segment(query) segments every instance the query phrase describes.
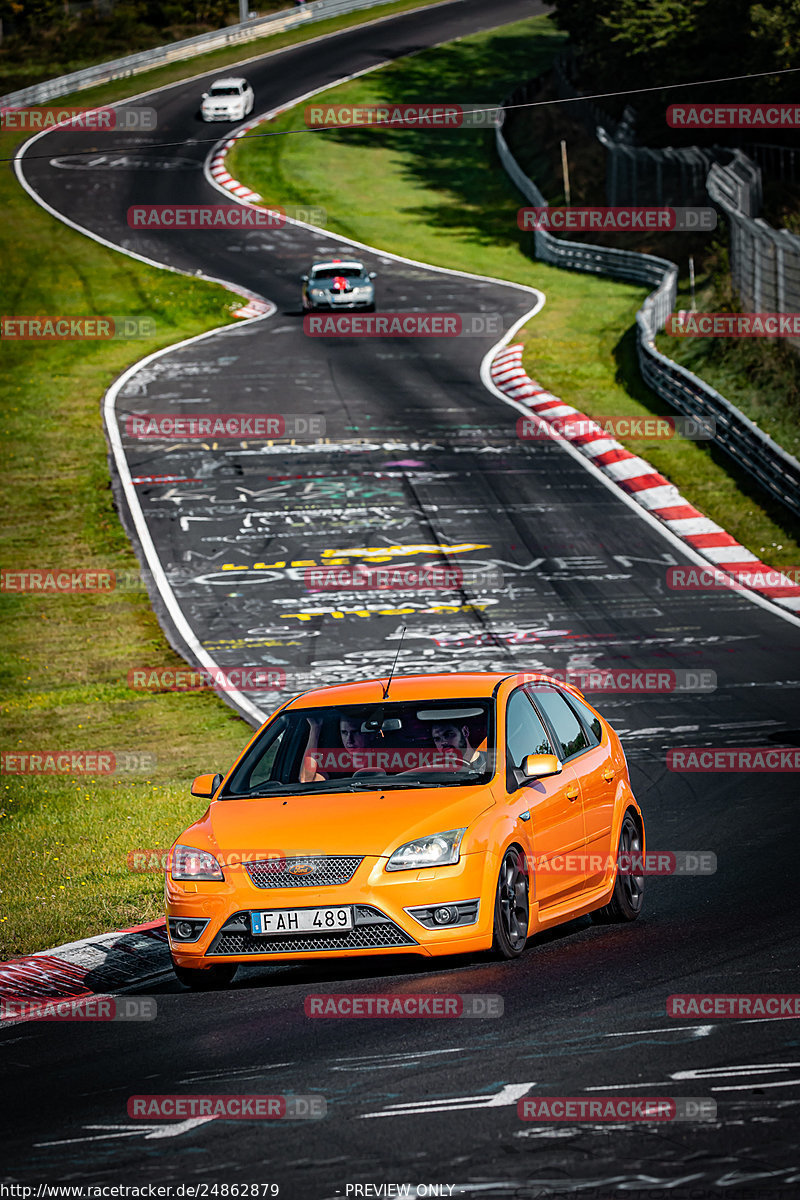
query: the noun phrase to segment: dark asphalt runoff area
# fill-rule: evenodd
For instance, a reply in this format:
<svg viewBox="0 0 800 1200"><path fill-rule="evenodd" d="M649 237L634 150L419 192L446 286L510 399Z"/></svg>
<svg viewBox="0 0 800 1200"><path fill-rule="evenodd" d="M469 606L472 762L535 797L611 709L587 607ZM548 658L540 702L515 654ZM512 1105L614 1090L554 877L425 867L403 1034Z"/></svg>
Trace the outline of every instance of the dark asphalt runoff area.
<svg viewBox="0 0 800 1200"><path fill-rule="evenodd" d="M168 352L127 378L111 415L132 480L169 474L172 483L115 483L121 517L147 570L158 563L170 585L156 607L170 641L191 661L283 671L289 691L387 673L401 641L398 672L636 667L714 673L714 690L591 696L623 738L651 849L713 852L715 875L649 878L643 917L629 926L595 925L586 917L535 939L518 961L381 959L247 967L227 991L192 995L171 979L154 988L158 1019L145 1023L27 1023L3 1031L4 1180L96 1184L278 1184L281 1196L314 1200L399 1194L388 1185L427 1185L417 1194L486 1197L786 1197L800 1194L797 1124L800 1066L797 1019L674 1019L665 1006L673 993L798 993L797 776L789 773L687 774L667 770L666 750L686 746L795 746L800 744L798 626L734 593L671 591L666 569L692 561L559 444L517 438L517 413L482 384L479 367L499 335L433 339L311 338L303 334L299 278L316 255L360 256L377 275L378 310L502 314L505 330L536 305L529 289L426 269L301 226L250 232L138 232L125 223L133 203L226 203L201 170L219 128L196 119L202 79L139 98L159 111L156 132L94 137L59 130L37 140L21 166L28 185L59 214L114 244L164 263L232 282L270 300L277 311ZM459 0L247 64L258 114L380 61L545 10L529 0ZM201 443L138 440L126 434L126 415L141 414L285 413L326 419L325 440ZM165 1094L322 1094L328 1114L321 1120L134 1122L126 1112L130 1095ZM303 999L325 991L358 994L499 994L505 1014L497 1019L311 1019ZM516 1104L522 1096L652 1096L714 1100L714 1119L640 1123L521 1121ZM488 581L444 594L313 592L305 585L307 567L327 563L417 566L443 557ZM245 697L249 719L268 713L281 695L250 691ZM229 764L198 761L197 773Z"/></svg>

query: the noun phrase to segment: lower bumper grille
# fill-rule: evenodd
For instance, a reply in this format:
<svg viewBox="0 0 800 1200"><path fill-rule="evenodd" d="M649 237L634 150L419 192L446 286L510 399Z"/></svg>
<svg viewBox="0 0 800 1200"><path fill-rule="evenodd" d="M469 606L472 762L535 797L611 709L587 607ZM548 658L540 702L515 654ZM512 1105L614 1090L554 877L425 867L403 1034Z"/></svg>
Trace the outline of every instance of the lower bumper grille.
<svg viewBox="0 0 800 1200"><path fill-rule="evenodd" d="M292 953L311 953L328 951L391 948L417 945L416 940L378 910L370 906L357 905L354 929L326 934L298 934L285 937L255 937L250 932L250 914L243 911L230 918L214 939L205 956L228 955L262 955Z"/></svg>

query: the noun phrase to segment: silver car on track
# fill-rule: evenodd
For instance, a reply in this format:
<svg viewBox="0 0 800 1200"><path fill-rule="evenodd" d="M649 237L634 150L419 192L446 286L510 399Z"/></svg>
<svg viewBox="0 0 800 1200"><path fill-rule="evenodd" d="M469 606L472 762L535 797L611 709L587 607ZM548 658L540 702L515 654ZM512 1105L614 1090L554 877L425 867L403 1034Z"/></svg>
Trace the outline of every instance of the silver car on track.
<svg viewBox="0 0 800 1200"><path fill-rule="evenodd" d="M323 309L335 309L375 311L374 272L368 272L362 262L354 259L336 259L315 260L307 275L303 275L302 305L305 312Z"/></svg>

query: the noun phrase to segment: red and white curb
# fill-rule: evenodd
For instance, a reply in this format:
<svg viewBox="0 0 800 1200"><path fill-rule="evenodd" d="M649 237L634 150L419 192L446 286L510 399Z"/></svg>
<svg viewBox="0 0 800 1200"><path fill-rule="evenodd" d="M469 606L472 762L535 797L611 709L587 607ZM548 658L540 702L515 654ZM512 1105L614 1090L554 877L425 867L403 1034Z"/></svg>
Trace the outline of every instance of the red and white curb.
<svg viewBox="0 0 800 1200"><path fill-rule="evenodd" d="M261 195L241 183L230 175L225 164L228 151L235 145L237 139L243 137L252 129L264 119L260 117L239 127L233 135L218 146L213 153L209 165L209 171L217 183L239 199L254 203L264 202Z"/></svg>
<svg viewBox="0 0 800 1200"><path fill-rule="evenodd" d="M43 1001L63 999L79 999L99 994L106 995L162 977L172 968L164 918L124 930L99 935L0 963L0 1013L3 1001ZM2 1016L0 1027L15 1024L26 1018Z"/></svg>
<svg viewBox="0 0 800 1200"><path fill-rule="evenodd" d="M620 488L696 552L706 559L713 568L731 576L731 586L747 587L791 612L800 612L800 585L761 561L723 529L686 501L672 484L643 459L631 453L592 421L590 417L564 402L530 378L522 365L523 344L515 343L501 349L492 361L490 375L495 386L514 400L527 406L546 426L557 420L558 431Z"/></svg>
<svg viewBox="0 0 800 1200"><path fill-rule="evenodd" d="M209 173L218 185L228 191L239 200L254 204L263 203L263 199L259 194L241 183L230 175L225 164L226 155L238 138L242 137L260 122L261 117L240 127L233 136L222 143L214 153L209 164ZM270 311L272 306L259 298L254 297L247 305L234 311L232 315L239 319L262 315Z"/></svg>

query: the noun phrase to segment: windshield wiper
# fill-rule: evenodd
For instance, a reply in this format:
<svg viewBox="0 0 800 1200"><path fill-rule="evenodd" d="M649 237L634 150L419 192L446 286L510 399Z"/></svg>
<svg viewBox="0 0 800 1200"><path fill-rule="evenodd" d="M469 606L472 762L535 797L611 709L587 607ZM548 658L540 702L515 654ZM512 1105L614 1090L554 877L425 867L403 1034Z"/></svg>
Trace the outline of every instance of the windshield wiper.
<svg viewBox="0 0 800 1200"><path fill-rule="evenodd" d="M244 792L228 793L220 797L220 799L237 799L266 798L271 794L276 794L288 785L278 782L272 782L259 785L248 791ZM276 789L274 792L266 789Z"/></svg>

